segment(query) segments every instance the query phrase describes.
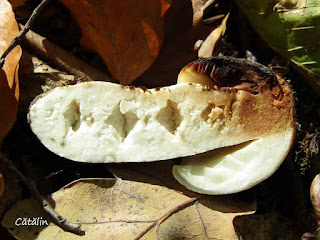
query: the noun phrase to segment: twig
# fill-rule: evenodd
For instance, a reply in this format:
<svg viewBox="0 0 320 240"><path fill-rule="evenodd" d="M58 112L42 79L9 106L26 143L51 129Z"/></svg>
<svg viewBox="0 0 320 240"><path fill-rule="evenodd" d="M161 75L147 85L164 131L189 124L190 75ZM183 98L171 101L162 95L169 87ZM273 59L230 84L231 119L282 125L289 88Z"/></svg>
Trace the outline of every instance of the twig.
<svg viewBox="0 0 320 240"><path fill-rule="evenodd" d="M0 163L7 166L9 171L10 171L14 174L27 186L29 190L32 194L34 199L39 203L42 208L49 217L51 222L58 226L65 231L73 233L79 235L83 235L86 233L82 230L81 229L81 225L73 223L68 222L65 218L58 214L44 197L41 195L33 182L25 177L15 166L14 164L1 153L0 154Z"/></svg>
<svg viewBox="0 0 320 240"><path fill-rule="evenodd" d="M179 204L164 214L142 231L139 235L134 238L134 240L138 240L146 234L149 230L158 225L168 218L169 217L175 212L181 209L198 200L206 196L207 195L199 195L199 196L191 198L184 202L180 204Z"/></svg>
<svg viewBox="0 0 320 240"><path fill-rule="evenodd" d="M23 47L28 51L39 57L40 59L49 61L57 68L70 74L74 75L79 76L85 81L102 80L112 82L116 82L112 78L103 72L87 64L76 57L71 53L61 48L44 37L37 34L30 30L26 35L22 42Z"/></svg>
<svg viewBox="0 0 320 240"><path fill-rule="evenodd" d="M30 29L36 19L40 13L44 8L51 0L43 0L34 10L32 13L25 26L19 33L12 41L6 50L3 54L0 59L0 67L2 68L5 62L5 59L8 54L18 45L19 45L22 39L27 33Z"/></svg>

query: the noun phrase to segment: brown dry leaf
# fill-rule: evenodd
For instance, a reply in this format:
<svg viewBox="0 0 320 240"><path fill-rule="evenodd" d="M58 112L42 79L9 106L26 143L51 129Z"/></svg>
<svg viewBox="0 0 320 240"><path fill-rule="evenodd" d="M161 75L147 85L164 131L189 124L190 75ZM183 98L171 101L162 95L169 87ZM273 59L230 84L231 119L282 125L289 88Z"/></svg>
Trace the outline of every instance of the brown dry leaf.
<svg viewBox="0 0 320 240"><path fill-rule="evenodd" d="M15 47L6 58L5 64L1 70L0 68L0 136L0 142L9 131L15 121L17 109L18 100L19 96L19 89L17 73L19 60L21 55L21 47ZM0 57L3 54L13 39L15 38L19 31L19 28L17 23L11 6L9 2L5 0L1 0L0 3Z"/></svg>
<svg viewBox="0 0 320 240"><path fill-rule="evenodd" d="M33 9L37 6L34 6L38 3L36 1L24 0L9 0L17 19L28 19L32 13Z"/></svg>
<svg viewBox="0 0 320 240"><path fill-rule="evenodd" d="M10 4L12 5L13 9L24 6L25 5L27 0L9 0Z"/></svg>
<svg viewBox="0 0 320 240"><path fill-rule="evenodd" d="M193 26L196 26L202 23L203 17L203 12L206 1L200 0L191 0L192 4L193 12Z"/></svg>
<svg viewBox="0 0 320 240"><path fill-rule="evenodd" d="M82 44L86 47L98 52L106 64L112 76L123 84L129 84L143 73L154 61L158 55L163 39L163 28L164 14L171 4L169 0L134 0L112 1L103 0L99 1L71 0L61 0L70 11L82 29Z"/></svg>
<svg viewBox="0 0 320 240"><path fill-rule="evenodd" d="M213 54L213 52L217 42L224 34L226 30L226 24L229 16L229 12L224 18L219 26L213 30L210 34L204 41L201 45L200 49L198 51L198 57L204 57L202 58L211 57Z"/></svg>
<svg viewBox="0 0 320 240"><path fill-rule="evenodd" d="M30 104L35 97L40 94L48 91L56 87L75 84L84 80L80 77L75 75L70 75L65 72L55 69L50 66L46 63L34 56L29 54L28 52L24 51L19 64L20 87L21 91L20 96L18 114L18 118L21 117L25 118L29 108Z"/></svg>
<svg viewBox="0 0 320 240"><path fill-rule="evenodd" d="M206 38L212 31L214 27L202 23L202 20L196 24L193 21L193 16L196 12L194 4L195 1L175 0L166 14L165 28L165 40L158 57L154 63L138 80L134 82L136 86L144 86L149 88L176 84L178 74L183 67L190 62L197 59L197 53L194 49L194 46L197 40ZM200 0L196 0L201 6L204 5L204 1Z"/></svg>
<svg viewBox="0 0 320 240"><path fill-rule="evenodd" d="M193 12L193 26L201 25L202 24L204 11L207 7L215 3L216 0L191 0L192 4Z"/></svg>
<svg viewBox="0 0 320 240"><path fill-rule="evenodd" d="M187 238L194 239L238 239L232 223L234 217L255 212L255 204L237 201L230 197L216 197L201 195L194 197L188 197L175 190L158 185L124 180L118 178L117 180L111 179L82 179L74 182L48 197L54 205L56 210L70 221L82 224L82 229L86 232L85 236L78 236L65 232L51 223L47 226L36 227L32 226L15 226L16 219L20 217L41 217L46 219L38 205L33 199L27 199L18 203L6 213L2 223L16 238L25 240L32 239L57 239L61 240L86 239L149 239L183 239Z"/></svg>

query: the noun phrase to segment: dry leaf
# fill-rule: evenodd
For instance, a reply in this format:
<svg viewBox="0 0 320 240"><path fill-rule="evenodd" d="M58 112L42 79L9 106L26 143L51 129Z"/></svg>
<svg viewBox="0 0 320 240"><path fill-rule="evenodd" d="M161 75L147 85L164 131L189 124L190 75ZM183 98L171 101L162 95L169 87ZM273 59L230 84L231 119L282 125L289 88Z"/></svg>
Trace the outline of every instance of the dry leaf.
<svg viewBox="0 0 320 240"><path fill-rule="evenodd" d="M15 121L19 94L18 78L17 77L18 64L21 54L21 47L16 47L6 58L5 64L1 70L0 68L0 136L0 142L9 131ZM0 57L3 54L13 39L15 38L19 31L18 25L15 19L10 3L6 0L2 0L0 3Z"/></svg>
<svg viewBox="0 0 320 240"><path fill-rule="evenodd" d="M33 9L35 8L37 3L39 3L39 2L27 0L8 0L10 3L12 7L17 19L28 19L32 13Z"/></svg>
<svg viewBox="0 0 320 240"><path fill-rule="evenodd" d="M74 182L48 197L55 207L56 211L71 221L82 224L82 229L86 232L85 236L78 236L65 232L54 225L37 227L33 226L15 226L15 221L20 217L36 217L46 219L38 205L33 199L22 200L6 213L2 223L16 238L25 240L30 239L69 239L146 239L183 239L187 238L198 239L238 239L232 223L235 216L254 213L255 203L245 203L233 200L232 197L216 197L201 195L197 197L189 197L171 189L162 186L139 182L129 181L118 178L117 180L111 179L83 179Z"/></svg>
<svg viewBox="0 0 320 240"><path fill-rule="evenodd" d="M61 0L71 12L79 24L82 30L82 44L88 48L98 52L106 64L112 76L123 84L129 84L143 73L154 61L158 55L163 39L163 27L164 15L170 4L168 0L135 0L113 1L101 0L103 1L67 0Z"/></svg>
<svg viewBox="0 0 320 240"><path fill-rule="evenodd" d="M191 0L192 4L193 12L193 26L196 26L202 23L203 17L203 12L206 1L200 0Z"/></svg>
<svg viewBox="0 0 320 240"><path fill-rule="evenodd" d="M229 16L229 12L224 18L220 25L211 32L211 33L204 41L201 45L201 46L198 52L198 57L204 57L202 58L211 57L213 54L213 52L217 42L224 34L226 30L226 24Z"/></svg>
<svg viewBox="0 0 320 240"><path fill-rule="evenodd" d="M192 1L180 0L175 0L169 10L167 11L165 25L165 41L157 59L152 65L135 83L136 86L144 86L149 88L176 84L177 77L182 67L183 67L190 62L197 59L197 52L193 50L195 42L199 39L205 39L212 31L214 27L206 25L201 22L198 24L193 24L193 15L195 11ZM203 0L196 0L199 1Z"/></svg>
<svg viewBox="0 0 320 240"><path fill-rule="evenodd" d="M34 56L29 54L28 52L24 51L20 61L19 68L20 83L19 84L21 90L19 104L18 114L18 118L21 117L25 118L31 103L34 98L41 93L46 92L56 87L75 84L84 80L80 77L75 75L70 75L65 72L55 69L50 66L46 63Z"/></svg>
<svg viewBox="0 0 320 240"><path fill-rule="evenodd" d="M9 0L10 4L12 5L13 9L24 6L25 5L27 0Z"/></svg>

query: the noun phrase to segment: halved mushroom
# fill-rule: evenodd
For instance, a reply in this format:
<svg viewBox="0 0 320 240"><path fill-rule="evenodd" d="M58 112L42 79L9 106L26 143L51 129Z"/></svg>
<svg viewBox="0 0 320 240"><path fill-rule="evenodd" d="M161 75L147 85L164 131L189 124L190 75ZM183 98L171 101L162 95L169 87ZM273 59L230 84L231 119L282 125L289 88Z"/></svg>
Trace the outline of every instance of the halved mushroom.
<svg viewBox="0 0 320 240"><path fill-rule="evenodd" d="M286 81L276 76L264 66L243 60L224 57L217 57L195 61L185 67L179 77L179 81L186 80L186 77L195 76L199 80L213 81L210 87L195 83L183 83L163 88L150 89L138 88L103 82L90 82L57 88L35 99L31 106L28 116L32 131L49 150L61 156L72 160L84 162L138 162L163 160L194 155L212 150L246 143L235 148L251 149L261 152L261 145L265 145L262 153L253 153L250 158L244 160L233 154L239 161L232 162L224 160L217 164L210 164L203 170L205 160L194 162L184 160L182 166L174 168L174 173L179 181L194 190L202 192L221 193L238 191L251 186L271 175L284 159L290 148L294 135L294 103L291 89ZM212 185L206 183L209 175L213 184L219 178L228 183L229 188L219 187L218 191L204 188ZM240 180L244 182L236 187L229 186ZM223 169L224 179L216 174ZM215 165L213 176L209 174ZM231 177L239 172L238 177ZM197 178L197 175L206 176Z"/></svg>
<svg viewBox="0 0 320 240"><path fill-rule="evenodd" d="M244 91L250 93L247 100L242 99L243 111L238 114L247 114L246 108L251 109L247 111L260 111L261 116L256 122L263 130L264 134L251 141L246 142L236 145L215 150L205 153L183 158L181 164L173 167L173 175L181 184L196 192L208 194L226 194L233 193L249 189L267 178L275 172L286 157L292 145L295 135L294 116L294 105L292 93L288 84L284 79L274 75L262 65L241 60L221 58L213 62L207 59L195 61L184 68L180 73L178 79L178 83L184 83L188 82L206 84L217 88L232 87L239 92ZM282 118L287 118L286 123L278 120ZM243 124L246 124L247 119L243 116ZM248 131L254 131L254 125L252 128ZM274 128L279 129L274 132ZM268 124L271 120L272 125ZM236 133L233 137L237 138Z"/></svg>

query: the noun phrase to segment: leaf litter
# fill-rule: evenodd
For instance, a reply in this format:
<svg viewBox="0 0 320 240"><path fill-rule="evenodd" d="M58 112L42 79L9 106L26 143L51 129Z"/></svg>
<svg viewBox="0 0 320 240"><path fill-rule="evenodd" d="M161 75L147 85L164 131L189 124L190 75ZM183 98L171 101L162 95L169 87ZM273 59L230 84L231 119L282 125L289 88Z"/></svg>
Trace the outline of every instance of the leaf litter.
<svg viewBox="0 0 320 240"><path fill-rule="evenodd" d="M69 184L46 198L55 206L55 210L73 222L81 224L87 235L81 237L65 232L51 223L47 226L15 226L16 218L22 216L31 218L35 216L47 219L34 199L27 199L19 202L6 213L2 223L17 239L107 239L168 239L181 238L204 239L238 239L232 223L234 217L254 213L255 209L255 202L242 202L229 196L219 197L200 195L189 197L175 190L155 184L118 179L80 179Z"/></svg>
<svg viewBox="0 0 320 240"><path fill-rule="evenodd" d="M183 3L177 0L171 8L168 9L168 16L172 12L180 12L179 18L183 20L178 20L179 23L184 22L184 28L179 26L179 24L175 22L175 18L171 18L171 22L166 21L165 33L169 33L168 37L175 35L178 40L167 40L167 36L159 55L152 66L133 84L139 84L147 86L160 85L166 85L171 82L174 85L177 73L183 65L191 60L195 59L197 52L190 51L197 39L206 39L197 35L197 29L201 29L197 26L190 24L190 20L186 20L188 15L188 17L192 16L192 11L185 11L183 7L190 10L190 5L186 4L182 7ZM151 185L161 186L165 188L174 188L178 190L180 194L183 194L191 199L197 196L194 193L181 189L177 186L178 184L162 178L160 180L156 177L159 173L153 168L157 168L157 165L149 165L145 168L139 164L133 172L128 170L122 170L122 174L118 171L116 175L129 181L146 183L150 184L151 179L153 179ZM147 239L148 234L154 234L149 236L157 236L154 233L158 228L158 233L160 234L163 227L171 221L171 228L169 228L171 232L175 233L175 220L176 215L186 210L181 210L174 213L157 227L157 225L144 235L144 238ZM192 212L197 213L203 207L207 207L202 204L209 196L200 199L200 203L196 200L186 207L192 207L197 210ZM50 224L49 229L55 228L56 237L61 236L65 237L63 231ZM31 239L36 239L41 236L43 236L41 230L43 229L47 232L47 228L40 228L40 231L34 231L35 236ZM206 36L211 33L213 28L209 26L204 26L206 29ZM175 236L167 234L159 235L163 239L173 239L169 237ZM112 180L105 180L111 182L106 183L107 189L112 189ZM207 239L203 232L199 234L199 239ZM94 183L90 182L91 186L87 185L88 188L95 186L94 188L98 188L96 182ZM199 217L197 221L203 222L205 218ZM52 195L52 197L58 195L62 189ZM73 185L82 184L82 179ZM34 213L37 213L37 206L34 206ZM87 224L93 226L95 219L92 219L92 224ZM141 176L141 171L140 166L143 170L143 176ZM208 229L205 223L206 226L198 229ZM187 50L180 46L188 46ZM137 197L132 199L139 199L138 194L134 196ZM134 223L124 223L126 226ZM149 228L150 223L145 223ZM138 169L139 169L138 173L133 173ZM149 180L146 182L147 175ZM151 224L153 224L155 219L150 219L154 221ZM198 1L204 3L206 1ZM180 4L180 8L176 7ZM167 185L163 185L165 181ZM98 197L101 193L97 193ZM230 203L231 207L234 203ZM73 238L65 238L69 240ZM170 168L168 173L170 173L171 168ZM115 223L107 223L110 224L117 224ZM76 239L77 236L72 236ZM71 188L73 186L67 185ZM29 202L30 200L23 200ZM119 165L123 168L126 167ZM96 229L100 229L97 226ZM142 231L138 232L141 234ZM127 175L127 177L123 176ZM27 206L29 206L28 202ZM195 240L196 236L194 236Z"/></svg>

